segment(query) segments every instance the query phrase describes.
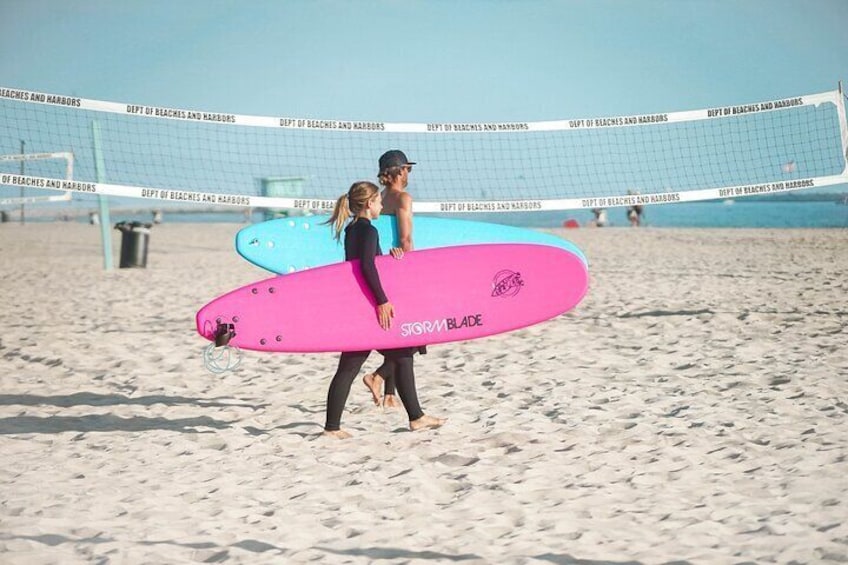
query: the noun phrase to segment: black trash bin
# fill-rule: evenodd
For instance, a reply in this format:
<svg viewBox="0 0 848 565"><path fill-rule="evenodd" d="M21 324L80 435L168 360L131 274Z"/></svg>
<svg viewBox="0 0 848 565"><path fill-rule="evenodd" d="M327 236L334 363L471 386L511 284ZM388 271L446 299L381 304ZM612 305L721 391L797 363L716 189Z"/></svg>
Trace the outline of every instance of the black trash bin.
<svg viewBox="0 0 848 565"><path fill-rule="evenodd" d="M115 225L115 228L122 232L121 250L119 268L146 268L150 229L153 224L134 221L132 222L120 222Z"/></svg>

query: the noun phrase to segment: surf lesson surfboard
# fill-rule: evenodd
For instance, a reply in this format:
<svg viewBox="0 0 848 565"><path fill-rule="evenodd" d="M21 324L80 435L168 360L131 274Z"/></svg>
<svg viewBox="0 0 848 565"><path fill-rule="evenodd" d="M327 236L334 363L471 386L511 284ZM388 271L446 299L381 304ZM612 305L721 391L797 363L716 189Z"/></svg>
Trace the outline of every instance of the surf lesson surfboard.
<svg viewBox="0 0 848 565"><path fill-rule="evenodd" d="M236 235L235 242L237 252L249 262L274 273L286 274L305 269L344 261L344 246L333 239L329 225L322 225L329 217L321 215L275 219L251 225L241 229ZM554 235L533 230L491 223L462 220L416 216L414 220L414 248L419 249L487 243L534 243L559 247L571 252L587 262L581 250L570 242ZM395 216L383 215L371 222L377 229L384 252L388 252L388 248L400 246L397 240L397 220Z"/></svg>
<svg viewBox="0 0 848 565"><path fill-rule="evenodd" d="M580 256L559 247L531 244L484 244L412 251L399 260L387 255L375 258L382 285L395 310L391 329L383 330L378 323L374 300L356 262L342 262L286 275L280 275L245 286L218 297L199 310L195 319L198 333L213 342L223 332L231 332L227 343L247 350L286 352L334 352L394 348L468 340L515 330L550 319L575 307L587 292L588 270Z"/></svg>

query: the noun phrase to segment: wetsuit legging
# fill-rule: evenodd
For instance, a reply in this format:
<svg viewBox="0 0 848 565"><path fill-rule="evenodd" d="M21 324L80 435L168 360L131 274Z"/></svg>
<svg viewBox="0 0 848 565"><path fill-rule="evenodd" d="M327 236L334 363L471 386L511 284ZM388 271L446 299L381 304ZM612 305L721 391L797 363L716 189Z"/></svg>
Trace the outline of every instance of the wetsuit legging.
<svg viewBox="0 0 848 565"><path fill-rule="evenodd" d="M394 377L396 370L395 365L392 359L388 357L386 357L383 362L374 372L384 379L384 395L394 395L396 390ZM413 349L413 353L427 354L427 346L421 346Z"/></svg>
<svg viewBox="0 0 848 565"><path fill-rule="evenodd" d="M379 305L389 302L380 282L374 259L381 254L377 229L366 219L360 218L351 223L345 230L345 256L348 261L358 259L366 282ZM341 416L353 382L371 351L358 351L356 352L343 352L340 357L338 367L330 385L328 393L325 431L335 431L340 429ZM423 416L417 396L415 384L412 355L418 348L404 348L379 351L392 363L395 383L399 394L411 422Z"/></svg>
<svg viewBox="0 0 848 565"><path fill-rule="evenodd" d="M394 395L396 390L394 377L395 373L395 367L393 361L385 357L383 362L374 372L384 379L384 395Z"/></svg>
<svg viewBox="0 0 848 565"><path fill-rule="evenodd" d="M352 384L371 351L360 352L343 352L340 357L338 367L330 386L328 394L325 430L330 431L340 430L341 417ZM379 352L386 356L386 360L391 360L394 368L396 387L406 410L410 421L417 420L424 415L419 404L415 384L413 366L413 347L404 349L384 350Z"/></svg>

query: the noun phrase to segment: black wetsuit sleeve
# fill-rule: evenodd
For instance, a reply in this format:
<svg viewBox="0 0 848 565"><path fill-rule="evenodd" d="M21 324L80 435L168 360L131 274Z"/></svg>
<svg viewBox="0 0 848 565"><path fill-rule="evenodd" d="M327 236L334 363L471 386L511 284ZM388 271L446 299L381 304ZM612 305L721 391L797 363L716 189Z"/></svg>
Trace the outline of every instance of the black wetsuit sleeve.
<svg viewBox="0 0 848 565"><path fill-rule="evenodd" d="M360 256L360 265L363 276L374 296L378 306L387 303L388 299L382 287L375 263L375 258L378 254L379 247L378 234L377 229L369 225L370 229L363 230L363 238Z"/></svg>

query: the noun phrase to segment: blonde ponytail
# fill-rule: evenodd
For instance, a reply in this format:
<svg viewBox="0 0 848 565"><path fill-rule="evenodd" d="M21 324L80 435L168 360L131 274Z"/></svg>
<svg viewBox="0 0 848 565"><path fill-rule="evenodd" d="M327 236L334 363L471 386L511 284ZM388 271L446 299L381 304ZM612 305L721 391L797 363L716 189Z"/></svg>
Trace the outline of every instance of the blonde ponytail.
<svg viewBox="0 0 848 565"><path fill-rule="evenodd" d="M334 207L331 217L324 223L332 226L335 241L340 241L341 237L341 232L349 218L357 214L368 205L369 200L379 192L379 188L374 184L368 181L359 181L352 184L348 192L338 198Z"/></svg>
<svg viewBox="0 0 848 565"><path fill-rule="evenodd" d="M348 204L348 194L344 194L338 198L335 205L330 219L323 223L332 225L333 236L336 241L339 241L341 232L350 215L350 210Z"/></svg>

